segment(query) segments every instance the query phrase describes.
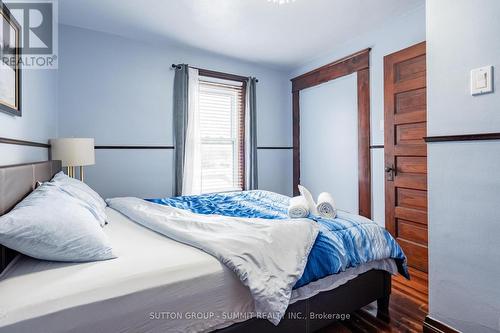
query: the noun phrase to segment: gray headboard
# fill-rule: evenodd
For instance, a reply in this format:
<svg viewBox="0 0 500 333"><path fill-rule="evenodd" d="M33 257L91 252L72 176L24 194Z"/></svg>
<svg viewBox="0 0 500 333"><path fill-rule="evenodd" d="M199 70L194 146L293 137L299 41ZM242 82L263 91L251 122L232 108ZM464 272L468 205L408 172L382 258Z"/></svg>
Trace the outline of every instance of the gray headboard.
<svg viewBox="0 0 500 333"><path fill-rule="evenodd" d="M37 181L41 182L50 180L57 172L61 171L61 161L46 161L34 163L6 166L0 166L0 216L10 211L15 205L26 197L35 187ZM0 245L0 272L2 272L5 268L13 259L18 254L14 251Z"/></svg>

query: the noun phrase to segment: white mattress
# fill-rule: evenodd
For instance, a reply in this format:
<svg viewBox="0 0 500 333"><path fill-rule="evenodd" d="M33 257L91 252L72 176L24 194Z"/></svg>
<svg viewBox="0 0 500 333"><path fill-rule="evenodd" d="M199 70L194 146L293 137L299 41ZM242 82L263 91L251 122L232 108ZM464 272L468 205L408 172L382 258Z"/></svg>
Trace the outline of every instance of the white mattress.
<svg viewBox="0 0 500 333"><path fill-rule="evenodd" d="M110 224L104 228L110 238L118 258L108 261L78 264L42 261L21 256L0 276L0 332L35 332L44 333L73 332L203 332L228 326L236 322L245 320L248 316L234 314L247 314L253 312L253 302L249 292L231 271L213 257L195 248L176 242L136 224L117 212L108 208L107 212ZM396 268L392 259L370 263L312 283L293 292L292 302L309 297L321 291L330 290L371 269L384 269L395 274Z"/></svg>

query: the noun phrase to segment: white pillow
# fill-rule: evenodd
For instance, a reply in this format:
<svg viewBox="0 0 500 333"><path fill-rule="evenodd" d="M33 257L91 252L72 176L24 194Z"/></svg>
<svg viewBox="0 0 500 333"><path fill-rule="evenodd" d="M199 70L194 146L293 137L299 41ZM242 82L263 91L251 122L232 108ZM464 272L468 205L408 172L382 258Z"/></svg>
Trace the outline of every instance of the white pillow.
<svg viewBox="0 0 500 333"><path fill-rule="evenodd" d="M302 196L306 199L310 213L314 215L318 215L318 212L317 207L312 195L308 189L301 185L298 185L299 192L300 192Z"/></svg>
<svg viewBox="0 0 500 333"><path fill-rule="evenodd" d="M0 217L0 244L32 257L45 260L58 261L81 262L104 260L114 258L111 245L108 238L92 213L84 207L75 199L50 182L46 182L33 191L29 196L22 201L10 212Z"/></svg>
<svg viewBox="0 0 500 333"><path fill-rule="evenodd" d="M83 205L93 213L101 226L104 226L106 222L106 215L105 210L106 204L104 200L100 197L98 193L93 190L86 184L76 179L69 177L61 171L54 176L51 182L56 185L69 195L81 201Z"/></svg>

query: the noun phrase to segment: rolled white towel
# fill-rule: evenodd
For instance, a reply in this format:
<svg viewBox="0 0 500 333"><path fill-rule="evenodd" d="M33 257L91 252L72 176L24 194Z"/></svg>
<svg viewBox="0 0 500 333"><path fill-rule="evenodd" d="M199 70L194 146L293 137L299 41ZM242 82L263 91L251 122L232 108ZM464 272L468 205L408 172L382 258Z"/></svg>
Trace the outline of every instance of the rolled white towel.
<svg viewBox="0 0 500 333"><path fill-rule="evenodd" d="M304 218L308 216L309 214L309 210L306 199L302 196L298 196L290 199L289 204L288 211L288 215L292 218Z"/></svg>
<svg viewBox="0 0 500 333"><path fill-rule="evenodd" d="M312 195L309 190L305 187L301 185L298 185L298 188L301 195L302 196L304 197L307 203L308 208L311 214L316 215L320 214L319 213L317 210L317 206L313 199Z"/></svg>
<svg viewBox="0 0 500 333"><path fill-rule="evenodd" d="M337 213L337 210L335 206L335 202L331 194L326 192L322 192L318 197L317 204L317 209L319 213L320 216L327 218L335 218Z"/></svg>

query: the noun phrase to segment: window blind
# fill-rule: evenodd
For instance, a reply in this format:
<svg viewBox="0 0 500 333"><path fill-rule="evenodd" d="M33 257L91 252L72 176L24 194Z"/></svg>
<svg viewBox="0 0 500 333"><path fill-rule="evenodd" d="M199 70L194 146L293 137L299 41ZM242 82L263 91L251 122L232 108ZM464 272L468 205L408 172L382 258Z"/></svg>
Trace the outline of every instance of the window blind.
<svg viewBox="0 0 500 333"><path fill-rule="evenodd" d="M202 178L201 183L202 193L218 192L240 190L244 189L244 88L241 82L226 82L214 81L201 77L199 87L199 108L200 122Z"/></svg>

